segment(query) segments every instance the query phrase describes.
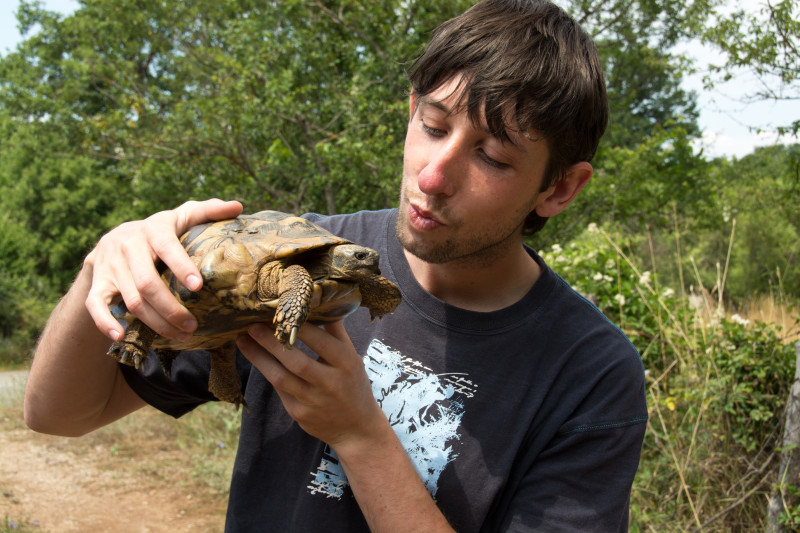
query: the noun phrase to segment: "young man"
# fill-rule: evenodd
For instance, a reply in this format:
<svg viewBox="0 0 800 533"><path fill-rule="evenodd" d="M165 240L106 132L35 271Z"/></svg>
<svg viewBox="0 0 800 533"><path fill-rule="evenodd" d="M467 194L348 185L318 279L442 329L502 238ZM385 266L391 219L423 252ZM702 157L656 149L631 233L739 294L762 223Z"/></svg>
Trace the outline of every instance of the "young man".
<svg viewBox="0 0 800 533"><path fill-rule="evenodd" d="M299 336L306 348L284 351L266 326L254 327L237 342L243 355L239 367L249 411L243 414L240 443L233 474L227 522L227 531L505 531L509 530L626 531L629 493L638 461L647 416L642 366L637 353L620 331L575 293L522 240L523 231L536 230L570 203L592 176L591 161L608 117L605 90L596 51L589 37L559 9L544 0L487 0L440 27L413 69L402 186L398 209L312 219L340 235L380 251L382 273L400 286L404 301L394 314L371 324L362 309L341 323L321 328L305 325ZM164 336L188 336L197 324L162 285L152 264L160 257L190 289L200 287L200 276L175 237L196 223L235 216L242 210L237 202L191 202L141 221L124 224L102 238L49 322L36 353L26 393L25 416L32 429L66 435L83 434L149 403L176 417L213 398L206 390L208 358L178 357L169 381L151 356L142 373L118 365L104 352L123 330L107 311L110 300L120 294L130 310Z"/></svg>

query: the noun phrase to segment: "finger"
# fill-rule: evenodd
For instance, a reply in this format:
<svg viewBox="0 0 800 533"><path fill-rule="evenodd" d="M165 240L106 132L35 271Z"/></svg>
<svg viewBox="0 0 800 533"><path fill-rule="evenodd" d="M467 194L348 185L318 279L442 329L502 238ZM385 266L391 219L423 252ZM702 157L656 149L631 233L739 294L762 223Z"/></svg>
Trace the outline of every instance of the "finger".
<svg viewBox="0 0 800 533"><path fill-rule="evenodd" d="M238 215L243 207L239 202L225 202L215 199L202 202L187 202L172 211L167 211L154 214L146 220L144 225L145 243L154 252L153 260L160 259L189 290L196 291L202 287L202 278L196 265L179 241L179 236L194 225L221 218L227 218ZM140 247L132 246L126 250L131 268L131 275L142 298L141 307L137 316L159 333L169 338L182 339L186 336L181 333L194 331L198 325L196 319L169 291L152 263L138 261L136 256ZM129 294L137 304L140 303L135 292L131 290ZM137 313L129 307L132 312Z"/></svg>
<svg viewBox="0 0 800 533"><path fill-rule="evenodd" d="M277 390L295 397L307 390L308 384L302 379L290 371L269 351L261 344L261 340L257 340L250 335L240 335L237 339L237 345L247 360L251 362ZM279 349L283 350L282 346L276 342ZM259 339L267 338L258 334Z"/></svg>
<svg viewBox="0 0 800 533"><path fill-rule="evenodd" d="M85 301L85 306L95 324L99 331L115 341L120 340L124 334L124 330L122 326L118 321L111 313L109 308L115 296L118 294L115 288L105 288L98 285L93 285L89 292Z"/></svg>
<svg viewBox="0 0 800 533"><path fill-rule="evenodd" d="M198 269L179 240L179 235L163 229L155 224L145 229L146 237L154 254L153 261L161 260L183 285L192 291L198 291L202 286L202 279Z"/></svg>
<svg viewBox="0 0 800 533"><path fill-rule="evenodd" d="M324 325L324 329L330 334L336 338L340 341L349 345L352 347L352 342L348 334L344 325L343 321L339 320L339 321L332 323Z"/></svg>
<svg viewBox="0 0 800 533"><path fill-rule="evenodd" d="M117 281L117 287L129 311L162 336L178 340L188 340L188 334L196 329L197 322L194 316L176 299L162 279L152 262L137 260L138 246L125 247L121 250L126 261L125 266L116 268L114 277Z"/></svg>
<svg viewBox="0 0 800 533"><path fill-rule="evenodd" d="M216 198L203 201L189 201L176 208L177 219L176 232L180 235L192 226L212 220L215 221L229 218L233 218L241 214L243 208L241 203L237 201L225 201Z"/></svg>
<svg viewBox="0 0 800 533"><path fill-rule="evenodd" d="M317 352L320 360L311 357L299 348L287 349L275 338L273 329L263 324L254 324L248 330L251 336L268 351L288 370L310 384L322 384L330 378L329 367L321 360L323 355ZM300 335L302 336L304 329L314 330L319 329L309 324L304 324L300 329ZM324 331L319 330L322 334L327 335Z"/></svg>
<svg viewBox="0 0 800 533"><path fill-rule="evenodd" d="M315 327L309 324L305 324L299 331L298 338L320 357L322 361L333 366L341 366L349 362L355 352L353 345L341 321L327 324L323 328Z"/></svg>
<svg viewBox="0 0 800 533"><path fill-rule="evenodd" d="M154 259L161 259L183 285L194 292L202 287L203 280L195 264L190 258L178 239L193 226L211 221L221 220L238 216L242 210L242 205L236 201L227 202L217 199L202 201L190 201L183 204L174 210L157 213L146 219L145 230L148 241L155 255Z"/></svg>

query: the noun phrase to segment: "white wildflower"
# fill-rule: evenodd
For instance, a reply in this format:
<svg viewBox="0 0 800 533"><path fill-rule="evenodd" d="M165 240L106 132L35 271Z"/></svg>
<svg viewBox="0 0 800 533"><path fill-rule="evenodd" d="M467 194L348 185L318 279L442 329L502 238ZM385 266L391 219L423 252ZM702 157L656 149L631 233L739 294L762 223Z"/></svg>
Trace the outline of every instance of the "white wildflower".
<svg viewBox="0 0 800 533"><path fill-rule="evenodd" d="M662 293L662 297L665 298L671 298L675 295L675 291L670 288L666 288Z"/></svg>
<svg viewBox="0 0 800 533"><path fill-rule="evenodd" d="M726 205L724 205L722 211L722 217L724 222L726 223L730 222L731 218L731 210L730 206Z"/></svg>
<svg viewBox="0 0 800 533"><path fill-rule="evenodd" d="M604 276L600 271L593 276L593 280L596 281L602 281L604 278Z"/></svg>
<svg viewBox="0 0 800 533"><path fill-rule="evenodd" d="M639 284L650 287L651 283L651 273L650 271L646 271L640 276L639 280Z"/></svg>
<svg viewBox="0 0 800 533"><path fill-rule="evenodd" d="M593 223L590 223L587 229L588 232L591 233L598 233L599 231L599 229L596 223L592 222Z"/></svg>
<svg viewBox="0 0 800 533"><path fill-rule="evenodd" d="M736 345L732 342L728 340L724 340L720 343L720 347L723 351L727 352L731 352L736 350Z"/></svg>
<svg viewBox="0 0 800 533"><path fill-rule="evenodd" d="M624 306L626 302L624 295L620 294L615 294L614 299L620 306Z"/></svg>
<svg viewBox="0 0 800 533"><path fill-rule="evenodd" d="M699 309L703 307L705 303L705 299L702 295L692 294L689 297L689 307L692 309Z"/></svg>
<svg viewBox="0 0 800 533"><path fill-rule="evenodd" d="M738 314L734 314L733 316L732 314L731 320L741 325L747 326L750 322L749 320L743 318L739 315Z"/></svg>
<svg viewBox="0 0 800 533"><path fill-rule="evenodd" d="M551 252L554 254L560 254L562 251L562 247L558 244L553 244L551 248Z"/></svg>

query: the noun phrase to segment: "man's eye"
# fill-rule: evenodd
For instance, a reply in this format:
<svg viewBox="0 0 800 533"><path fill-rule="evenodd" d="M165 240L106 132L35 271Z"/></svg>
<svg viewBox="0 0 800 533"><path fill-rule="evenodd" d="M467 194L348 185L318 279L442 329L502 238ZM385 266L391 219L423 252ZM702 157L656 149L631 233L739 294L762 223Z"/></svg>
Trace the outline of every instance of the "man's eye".
<svg viewBox="0 0 800 533"><path fill-rule="evenodd" d="M489 165L495 168L502 169L507 168L509 165L496 160L489 156L485 151L481 150L480 153L481 158Z"/></svg>
<svg viewBox="0 0 800 533"><path fill-rule="evenodd" d="M422 128L424 132L432 136L436 137L440 137L444 135L445 134L444 130L428 127L423 121L422 124Z"/></svg>

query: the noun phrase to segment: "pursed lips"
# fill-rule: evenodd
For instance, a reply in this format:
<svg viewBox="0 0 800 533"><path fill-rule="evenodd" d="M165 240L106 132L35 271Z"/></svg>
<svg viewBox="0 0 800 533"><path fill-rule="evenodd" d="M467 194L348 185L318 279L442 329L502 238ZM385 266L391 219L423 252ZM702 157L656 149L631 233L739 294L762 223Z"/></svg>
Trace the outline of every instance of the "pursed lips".
<svg viewBox="0 0 800 533"><path fill-rule="evenodd" d="M428 230L445 225L433 212L427 210L412 201L409 201L409 215L412 223L417 229Z"/></svg>

